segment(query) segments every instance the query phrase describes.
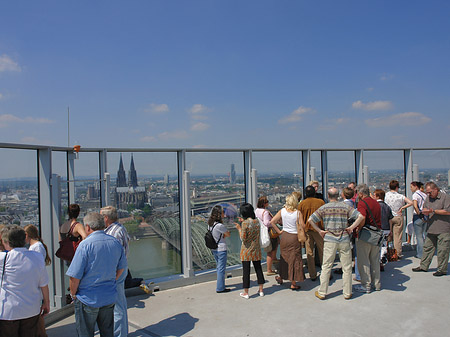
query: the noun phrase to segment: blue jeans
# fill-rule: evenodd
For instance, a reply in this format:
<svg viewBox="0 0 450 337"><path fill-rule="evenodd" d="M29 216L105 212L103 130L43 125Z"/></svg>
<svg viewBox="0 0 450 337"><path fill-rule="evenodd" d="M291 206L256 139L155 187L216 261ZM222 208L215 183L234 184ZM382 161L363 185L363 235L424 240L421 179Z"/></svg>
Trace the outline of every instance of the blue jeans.
<svg viewBox="0 0 450 337"><path fill-rule="evenodd" d="M426 238L426 235L427 223L420 219L418 215L413 215L413 222L414 232L416 236L417 244L416 248L417 256L418 258L422 258L423 253L424 239L424 235Z"/></svg>
<svg viewBox="0 0 450 337"><path fill-rule="evenodd" d="M116 282L117 292L117 298L114 309L114 337L126 337L128 334L128 325L127 306L127 302L125 294L125 290L124 285L128 270L126 267L125 269L119 278Z"/></svg>
<svg viewBox="0 0 450 337"><path fill-rule="evenodd" d="M360 274L358 268L357 261L357 257L356 242L353 246L354 257L355 265L355 279L357 280L361 280Z"/></svg>
<svg viewBox="0 0 450 337"><path fill-rule="evenodd" d="M80 337L94 337L95 323L97 323L100 332L100 336L105 337L114 337L114 323L113 318L114 308L114 304L107 305L99 308L87 306L77 299L76 299L74 304L75 310L75 314L77 335Z"/></svg>
<svg viewBox="0 0 450 337"><path fill-rule="evenodd" d="M216 266L217 274L217 280L216 291L223 291L225 288L225 272L227 261L227 251L220 251L212 250L214 257L215 258L217 267Z"/></svg>

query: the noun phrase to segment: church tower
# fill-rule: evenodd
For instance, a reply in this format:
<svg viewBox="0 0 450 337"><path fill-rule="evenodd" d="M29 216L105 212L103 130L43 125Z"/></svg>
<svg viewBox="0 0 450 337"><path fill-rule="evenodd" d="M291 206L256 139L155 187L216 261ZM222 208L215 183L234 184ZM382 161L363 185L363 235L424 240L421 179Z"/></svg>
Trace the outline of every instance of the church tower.
<svg viewBox="0 0 450 337"><path fill-rule="evenodd" d="M131 158L130 169L128 173L128 186L134 188L138 186L137 178L137 174L135 169L133 155L131 155Z"/></svg>
<svg viewBox="0 0 450 337"><path fill-rule="evenodd" d="M120 159L119 168L117 174L116 183L116 187L125 187L127 186L126 179L125 171L123 166L122 155L121 153L120 155Z"/></svg>

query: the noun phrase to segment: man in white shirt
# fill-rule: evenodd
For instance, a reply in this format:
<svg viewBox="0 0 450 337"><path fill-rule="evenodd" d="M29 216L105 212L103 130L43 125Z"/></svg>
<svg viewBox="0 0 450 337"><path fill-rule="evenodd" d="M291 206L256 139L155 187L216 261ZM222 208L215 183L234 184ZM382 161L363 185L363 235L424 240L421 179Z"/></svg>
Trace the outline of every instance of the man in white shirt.
<svg viewBox="0 0 450 337"><path fill-rule="evenodd" d="M413 205L413 201L403 195L398 193L399 187L399 182L396 180L391 180L389 184L390 191L386 193L385 198L385 202L392 210L393 220L392 218L393 230L393 243L399 257L400 259L402 256L402 247L403 225L403 216L402 211L407 208Z"/></svg>
<svg viewBox="0 0 450 337"><path fill-rule="evenodd" d="M25 232L20 226L12 225L3 229L1 234L3 244L7 252L0 252L0 259L1 263L0 274L1 281L0 298L1 307L0 312L0 337L22 336L25 337L37 335L38 324L40 316L48 313L50 309L49 300L48 277L44 261L40 253L28 250L25 246Z"/></svg>

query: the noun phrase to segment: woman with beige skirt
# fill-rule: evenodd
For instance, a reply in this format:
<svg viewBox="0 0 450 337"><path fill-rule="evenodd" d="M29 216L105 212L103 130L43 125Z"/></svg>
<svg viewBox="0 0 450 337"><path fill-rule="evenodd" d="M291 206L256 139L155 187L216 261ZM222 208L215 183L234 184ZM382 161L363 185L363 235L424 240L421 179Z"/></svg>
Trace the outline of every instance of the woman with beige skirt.
<svg viewBox="0 0 450 337"><path fill-rule="evenodd" d="M291 194L286 197L286 202L283 208L275 215L271 221L273 226L281 221L283 225L283 231L280 237L280 250L281 252L279 270L279 276L276 277L276 280L280 285L283 284L283 280L291 280L291 290L298 290L301 288L295 283L298 282L304 281L304 276L301 249L301 244L298 239L298 233L297 226L302 226L304 229L303 217L300 211L297 210L298 200L294 195Z"/></svg>

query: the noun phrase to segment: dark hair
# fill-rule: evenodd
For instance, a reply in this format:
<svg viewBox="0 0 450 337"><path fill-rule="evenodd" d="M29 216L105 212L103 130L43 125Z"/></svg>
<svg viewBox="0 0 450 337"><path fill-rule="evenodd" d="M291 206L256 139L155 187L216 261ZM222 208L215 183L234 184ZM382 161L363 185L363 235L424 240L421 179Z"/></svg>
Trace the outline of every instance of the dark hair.
<svg viewBox="0 0 450 337"><path fill-rule="evenodd" d="M26 240L26 234L24 230L24 229L19 226L15 225L8 225L2 232L2 239L6 242L8 243L11 248L17 248L24 247L26 243L25 238Z"/></svg>
<svg viewBox="0 0 450 337"><path fill-rule="evenodd" d="M385 191L381 189L377 189L373 192L376 197L384 201L385 197Z"/></svg>
<svg viewBox="0 0 450 337"><path fill-rule="evenodd" d="M260 197L259 198L257 204L257 208L265 208L266 203L268 203L268 199L267 196L262 196Z"/></svg>
<svg viewBox="0 0 450 337"><path fill-rule="evenodd" d="M243 203L240 207L240 212L243 218L245 219L249 218L256 219L256 215L255 215L253 206L251 204L247 203Z"/></svg>
<svg viewBox="0 0 450 337"><path fill-rule="evenodd" d="M75 219L79 216L80 210L80 206L77 204L70 204L68 208L68 213L69 219Z"/></svg>
<svg viewBox="0 0 450 337"><path fill-rule="evenodd" d="M411 185L412 185L420 189L424 184L421 182L417 181L413 181L412 183L411 181Z"/></svg>
<svg viewBox="0 0 450 337"><path fill-rule="evenodd" d="M45 263L46 265L50 265L51 264L51 260L48 253L48 249L47 247L39 235L37 227L31 224L30 224L26 226L25 226L24 230L30 239L33 239L38 241L41 242L45 249L46 255L45 259Z"/></svg>
<svg viewBox="0 0 450 337"><path fill-rule="evenodd" d="M218 205L217 205L212 208L210 216L208 220L208 224L209 226L213 226L215 222L221 223L222 222L222 218L223 210L222 206Z"/></svg>
<svg viewBox="0 0 450 337"><path fill-rule="evenodd" d="M354 189L353 189L346 187L343 190L343 194L346 199L350 199L353 198L353 197L355 193Z"/></svg>
<svg viewBox="0 0 450 337"><path fill-rule="evenodd" d="M391 180L389 184L389 186L390 190L394 190L399 187L399 182L396 180Z"/></svg>
<svg viewBox="0 0 450 337"><path fill-rule="evenodd" d="M305 189L304 194L305 192L305 199L310 197L314 197L316 194L315 188L313 186L309 185L310 186L306 186Z"/></svg>

